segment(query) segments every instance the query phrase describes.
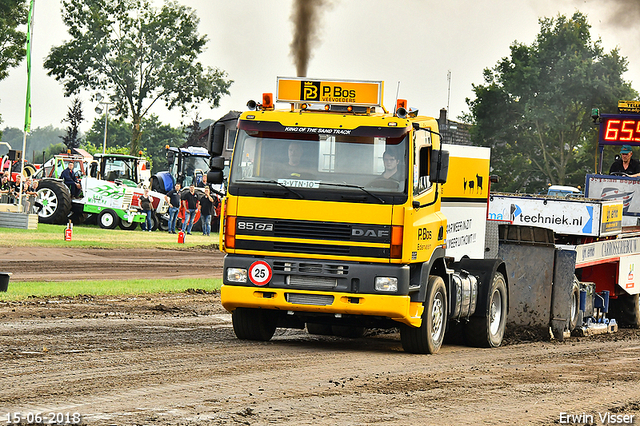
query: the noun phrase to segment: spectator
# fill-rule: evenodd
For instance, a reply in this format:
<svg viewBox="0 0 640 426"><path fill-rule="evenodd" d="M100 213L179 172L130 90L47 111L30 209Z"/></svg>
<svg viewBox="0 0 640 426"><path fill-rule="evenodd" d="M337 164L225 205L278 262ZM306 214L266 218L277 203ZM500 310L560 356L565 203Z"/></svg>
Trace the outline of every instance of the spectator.
<svg viewBox="0 0 640 426"><path fill-rule="evenodd" d="M211 220L213 211L215 206L215 202L213 198L210 193L210 189L207 185L204 189L204 196L199 200L201 216L203 235L209 236L211 231Z"/></svg>
<svg viewBox="0 0 640 426"><path fill-rule="evenodd" d="M181 187L180 183L176 183L174 187L170 192L165 195L165 199L169 206L168 212L169 214L168 233L175 234L177 233L175 231L178 213L180 208L180 191Z"/></svg>
<svg viewBox="0 0 640 426"><path fill-rule="evenodd" d="M153 212L153 197L149 195L149 191L148 187L144 187L144 194L139 197L140 205L142 209L146 216L145 225L145 230L151 233L153 226L152 216Z"/></svg>
<svg viewBox="0 0 640 426"><path fill-rule="evenodd" d="M40 208L42 205L39 203L37 203L37 191L38 181L34 181L30 178L27 178L24 190L26 195L25 212L30 213L37 213L39 209L36 204L40 204Z"/></svg>
<svg viewBox="0 0 640 426"><path fill-rule="evenodd" d="M192 181L189 187L189 192L184 193L181 197L182 202L185 209L185 217L183 222L182 231L187 233L190 236L193 225L193 220L195 216L198 205L198 198L195 192L195 186Z"/></svg>
<svg viewBox="0 0 640 426"><path fill-rule="evenodd" d="M16 178L15 182L11 182L10 187L11 195L13 204L18 204L18 201L20 196L21 186L22 188L22 194L24 195L26 191L25 190L25 185L22 181L21 179L22 177L20 173L16 174Z"/></svg>
<svg viewBox="0 0 640 426"><path fill-rule="evenodd" d="M0 197L1 195L0 202L3 203L8 203L9 194L11 189L11 185L9 172L4 172L1 179L0 184Z"/></svg>
<svg viewBox="0 0 640 426"><path fill-rule="evenodd" d="M62 172L60 177L64 180L65 185L67 185L70 191L73 198L81 198L81 185L74 173L74 162L69 160L68 164L68 168Z"/></svg>
<svg viewBox="0 0 640 426"><path fill-rule="evenodd" d="M617 174L618 175L624 175L632 177L640 177L640 162L632 158L633 153L630 145L623 145L620 152L620 158L618 159L611 165L609 173L611 175Z"/></svg>
<svg viewBox="0 0 640 426"><path fill-rule="evenodd" d="M196 186L200 188L205 188L209 186L207 182L207 175L203 173L202 177Z"/></svg>

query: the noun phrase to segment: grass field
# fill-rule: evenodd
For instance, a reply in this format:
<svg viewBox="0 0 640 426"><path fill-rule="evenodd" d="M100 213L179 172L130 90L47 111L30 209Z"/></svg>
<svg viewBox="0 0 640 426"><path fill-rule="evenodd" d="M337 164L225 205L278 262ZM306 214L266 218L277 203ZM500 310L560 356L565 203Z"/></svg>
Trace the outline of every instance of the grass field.
<svg viewBox="0 0 640 426"><path fill-rule="evenodd" d="M5 228L0 228L0 240L5 247L71 247L94 248L184 248L202 246L210 247L218 244L218 233L208 237L197 234L187 236L185 243L178 244L176 235L161 231L145 232L138 229L131 231L102 229L96 226L74 226L72 240L64 241L65 225L56 225L38 224L38 230L28 230ZM8 293L0 293L0 301L24 300L30 297L54 297L58 296L71 297L83 294L96 295L134 295L148 293L167 293L180 292L190 289L199 289L210 291L220 289L221 279L173 279L169 280L88 281L54 282L10 282Z"/></svg>
<svg viewBox="0 0 640 426"><path fill-rule="evenodd" d="M207 237L195 232L191 235L187 235L185 243L179 244L177 234L169 234L163 231L143 232L138 228L132 231L118 229L102 229L97 226L86 226L80 225L74 226L72 240L64 241L64 235L65 225L56 225L38 224L38 230L29 230L6 228L0 228L0 240L5 247L73 247L96 248L175 248L218 245L218 233Z"/></svg>
<svg viewBox="0 0 640 426"><path fill-rule="evenodd" d="M15 301L33 298L70 297L81 295L135 295L155 293L172 293L183 292L190 289L204 290L209 292L219 290L221 285L222 279L206 279L142 280L136 280L116 281L112 280L96 281L45 282L21 282L17 283L11 282L6 293L0 293L0 301Z"/></svg>

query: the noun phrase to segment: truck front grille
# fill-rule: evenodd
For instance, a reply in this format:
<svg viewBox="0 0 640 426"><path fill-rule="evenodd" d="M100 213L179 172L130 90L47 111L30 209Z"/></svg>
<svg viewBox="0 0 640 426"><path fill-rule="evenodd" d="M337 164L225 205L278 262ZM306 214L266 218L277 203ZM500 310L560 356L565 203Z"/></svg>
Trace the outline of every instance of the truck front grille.
<svg viewBox="0 0 640 426"><path fill-rule="evenodd" d="M296 288L306 288L322 290L327 290L334 289L337 285L337 279L333 278L318 277L310 276L288 275L285 281L288 286Z"/></svg>
<svg viewBox="0 0 640 426"><path fill-rule="evenodd" d="M274 220L274 236L288 238L298 238L336 240L349 240L351 237L351 225L347 224L302 221L290 220Z"/></svg>
<svg viewBox="0 0 640 426"><path fill-rule="evenodd" d="M332 304L334 299L332 295L303 294L294 293L285 293L285 300L290 303L295 304L311 305L320 306L328 306Z"/></svg>

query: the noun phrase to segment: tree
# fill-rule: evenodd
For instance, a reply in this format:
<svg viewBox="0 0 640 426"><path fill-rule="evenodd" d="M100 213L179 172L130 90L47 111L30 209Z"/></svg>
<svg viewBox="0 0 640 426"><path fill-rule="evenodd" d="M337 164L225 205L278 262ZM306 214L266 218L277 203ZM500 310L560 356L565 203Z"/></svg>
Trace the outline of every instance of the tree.
<svg viewBox="0 0 640 426"><path fill-rule="evenodd" d="M578 11L570 18L560 14L555 18L543 18L539 21L541 30L531 47L514 41L510 48L511 56L501 60L491 69L484 69L484 85L473 85L475 99L466 99L471 112L465 119L473 124L471 135L475 144L492 147L492 173L499 175L502 180L493 187L499 190L532 192L542 190L548 183L580 185L584 182L584 175L594 163L593 158L597 136L590 118L592 107L615 110L618 99L635 99L637 94L621 76L627 69L627 60L615 49L608 53L603 52L600 39L592 43L587 17Z"/></svg>
<svg viewBox="0 0 640 426"><path fill-rule="evenodd" d="M152 7L149 0L87 0L82 2L63 0L63 18L72 39L62 45L53 48L47 58L44 65L50 75L63 82L66 96L77 93L82 89L109 92L120 117L131 118L130 154L138 153L142 130L142 119L157 101L163 101L169 110L179 106L184 113L201 101L209 101L213 107L219 106L220 97L227 94L232 81L226 79L227 73L218 69L206 68L196 59L203 50L208 38L198 35L197 26L200 20L192 9L169 0L159 9Z"/></svg>
<svg viewBox="0 0 640 426"><path fill-rule="evenodd" d="M142 154L150 160L153 173L167 168L165 145L179 146L185 141L184 131L161 123L156 115L151 114L142 120L141 126L143 129L140 146L144 147ZM131 135L131 126L122 120L109 120L107 134L107 153L124 153L124 148L128 146L127 135ZM87 133L82 147L92 154L97 152L102 153L104 137L104 119L96 118L91 128ZM139 155L138 151L131 155ZM130 152L127 147L126 152Z"/></svg>
<svg viewBox="0 0 640 426"><path fill-rule="evenodd" d="M79 125L84 119L82 109L82 103L79 98L75 98L72 103L72 104L67 113L67 117L61 121L70 123L66 131L66 135L61 137L64 143L68 149L79 148L82 142L79 136Z"/></svg>
<svg viewBox="0 0 640 426"><path fill-rule="evenodd" d="M17 66L26 54L26 33L16 30L18 26L23 25L27 23L28 10L26 6L26 0L0 0L0 81L7 77L10 69ZM0 130L0 138L3 134Z"/></svg>

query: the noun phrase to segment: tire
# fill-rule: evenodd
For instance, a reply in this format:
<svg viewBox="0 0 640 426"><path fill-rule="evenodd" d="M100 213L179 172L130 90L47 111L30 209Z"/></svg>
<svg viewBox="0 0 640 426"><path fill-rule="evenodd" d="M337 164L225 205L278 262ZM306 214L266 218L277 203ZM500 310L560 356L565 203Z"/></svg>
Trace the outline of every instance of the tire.
<svg viewBox="0 0 640 426"><path fill-rule="evenodd" d="M101 228L106 229L114 229L119 224L120 220L118 216L115 211L108 209L104 209L98 216L98 223Z"/></svg>
<svg viewBox="0 0 640 426"><path fill-rule="evenodd" d="M26 164L25 165L22 174L24 178L28 178L35 174L37 171L36 167L33 165L28 163Z"/></svg>
<svg viewBox="0 0 640 426"><path fill-rule="evenodd" d="M335 325L331 327L333 335L340 337L353 339L356 338L360 338L364 336L365 331L365 327L347 326L335 326Z"/></svg>
<svg viewBox="0 0 640 426"><path fill-rule="evenodd" d="M159 222L157 217L155 213L153 212L152 211L151 218L152 225L151 227L151 231L155 231L157 230L159 226ZM146 230L146 219L145 222L141 222L140 225L140 227L142 230Z"/></svg>
<svg viewBox="0 0 640 426"><path fill-rule="evenodd" d="M68 218L72 205L70 192L64 183L53 180L41 180L38 186L37 194L37 201L43 205L38 214L39 218L39 222L47 224L63 224L67 223Z"/></svg>
<svg viewBox="0 0 640 426"><path fill-rule="evenodd" d="M164 186L158 178L157 176L153 176L151 177L150 186L152 191L158 192L164 194L166 193Z"/></svg>
<svg viewBox="0 0 640 426"><path fill-rule="evenodd" d="M315 335L325 335L329 336L333 335L333 333L332 326L330 325L318 323L306 323L307 332L310 334Z"/></svg>
<svg viewBox="0 0 640 426"><path fill-rule="evenodd" d="M506 282L502 273L496 272L487 295L485 306L478 306L476 312L485 312L487 316L477 317L471 317L465 327L465 336L467 344L471 346L488 348L500 346L503 340L507 317L507 303L508 299Z"/></svg>
<svg viewBox="0 0 640 426"><path fill-rule="evenodd" d="M159 218L158 225L158 229L159 229L164 232L168 231L169 227L168 224L168 220L162 219L164 218Z"/></svg>
<svg viewBox="0 0 640 426"><path fill-rule="evenodd" d="M422 322L420 327L413 327L406 325L401 326L401 340L403 348L405 352L422 354L434 354L438 352L443 342L447 323L447 312L448 312L446 288L443 280L440 276L430 275L427 287L426 299L424 303L424 311L422 317Z"/></svg>
<svg viewBox="0 0 640 426"><path fill-rule="evenodd" d="M608 316L615 319L620 326L632 328L640 328L640 295L625 295L620 296L616 299L610 301L610 313Z"/></svg>
<svg viewBox="0 0 640 426"><path fill-rule="evenodd" d="M270 340L274 333L276 328L277 318L274 312L260 309L236 308L232 313L232 321L234 332L238 339L247 340L266 341Z"/></svg>
<svg viewBox="0 0 640 426"><path fill-rule="evenodd" d="M571 297L570 315L569 324L569 331L575 330L578 325L579 316L580 312L580 296L579 281L574 276L574 282Z"/></svg>
<svg viewBox="0 0 640 426"><path fill-rule="evenodd" d="M128 221L120 220L118 226L123 230L133 230L138 226L138 222L133 222L129 223Z"/></svg>

